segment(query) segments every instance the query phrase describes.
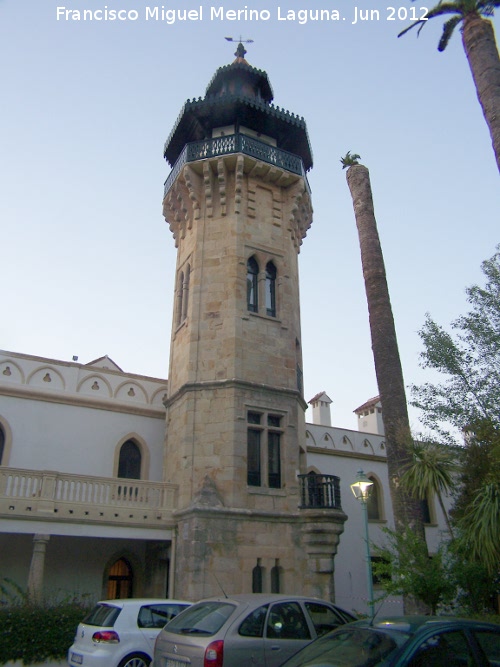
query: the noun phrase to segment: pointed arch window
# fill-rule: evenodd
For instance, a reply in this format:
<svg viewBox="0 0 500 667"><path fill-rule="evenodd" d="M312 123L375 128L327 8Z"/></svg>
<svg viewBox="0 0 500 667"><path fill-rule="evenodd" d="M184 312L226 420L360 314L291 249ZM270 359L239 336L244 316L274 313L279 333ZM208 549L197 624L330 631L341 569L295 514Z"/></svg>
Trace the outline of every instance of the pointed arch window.
<svg viewBox="0 0 500 667"><path fill-rule="evenodd" d="M131 598L133 593L133 572L130 563L124 558L119 558L111 567L109 571L107 585L107 599L116 599Z"/></svg>
<svg viewBox="0 0 500 667"><path fill-rule="evenodd" d="M430 498L428 494L426 497L420 500L424 524L431 525L436 522L433 520L432 503Z"/></svg>
<svg viewBox="0 0 500 667"><path fill-rule="evenodd" d="M263 593L263 568L261 565L261 560L259 557L257 560L257 565L253 568L252 573L252 593Z"/></svg>
<svg viewBox="0 0 500 667"><path fill-rule="evenodd" d="M2 465L3 461L3 457L5 446L5 433L1 425L0 428L0 465Z"/></svg>
<svg viewBox="0 0 500 667"><path fill-rule="evenodd" d="M279 594L281 591L281 579L282 577L281 568L279 564L279 559L275 559L275 564L271 570L271 593L275 594Z"/></svg>
<svg viewBox="0 0 500 667"><path fill-rule="evenodd" d="M179 326L187 317L188 310L189 290L190 277L191 269L189 264L187 264L182 271L179 272L178 276L176 293L175 316L176 325Z"/></svg>
<svg viewBox="0 0 500 667"><path fill-rule="evenodd" d="M185 270L184 277L182 285L182 310L181 317L182 321L186 320L188 309L189 292L190 274L191 271L189 263Z"/></svg>
<svg viewBox="0 0 500 667"><path fill-rule="evenodd" d="M250 257L247 262L247 309L251 312L258 312L258 279L259 267L255 257Z"/></svg>
<svg viewBox="0 0 500 667"><path fill-rule="evenodd" d="M118 468L118 477L129 479L141 479L141 471L142 457L141 452L137 444L132 440L128 440L121 446L120 450Z"/></svg>
<svg viewBox="0 0 500 667"><path fill-rule="evenodd" d="M368 476L369 480L373 483L367 504L367 510L368 520L378 521L382 519L381 497L380 484L373 476Z"/></svg>
<svg viewBox="0 0 500 667"><path fill-rule="evenodd" d="M266 312L267 316L276 317L276 281L277 271L274 264L271 260L266 266L265 294Z"/></svg>
<svg viewBox="0 0 500 667"><path fill-rule="evenodd" d="M180 325L182 318L182 294L184 278L184 273L181 271L178 277L178 281L176 293L176 306L175 304L176 312L176 325Z"/></svg>

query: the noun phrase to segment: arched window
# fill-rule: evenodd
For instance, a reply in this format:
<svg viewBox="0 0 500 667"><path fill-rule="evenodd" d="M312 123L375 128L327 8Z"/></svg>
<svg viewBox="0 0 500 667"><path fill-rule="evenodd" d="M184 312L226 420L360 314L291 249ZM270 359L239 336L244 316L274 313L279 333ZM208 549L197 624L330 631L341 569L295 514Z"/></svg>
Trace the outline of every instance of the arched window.
<svg viewBox="0 0 500 667"><path fill-rule="evenodd" d="M266 266L265 298L266 306L266 314L272 317L276 317L276 277L277 273L276 268L273 262L268 262Z"/></svg>
<svg viewBox="0 0 500 667"><path fill-rule="evenodd" d="M2 465L5 446L5 433L2 427L0 425L0 465Z"/></svg>
<svg viewBox="0 0 500 667"><path fill-rule="evenodd" d="M381 504L381 495L379 483L373 476L369 476L369 480L373 482L367 504L367 515L369 520L378 520L382 519Z"/></svg>
<svg viewBox="0 0 500 667"><path fill-rule="evenodd" d="M279 559L275 559L275 564L271 570L271 593L276 594L281 592L281 568L279 564Z"/></svg>
<svg viewBox="0 0 500 667"><path fill-rule="evenodd" d="M184 273L181 271L178 277L178 281L176 293L176 325L180 325L182 318L183 302L182 304L183 296Z"/></svg>
<svg viewBox="0 0 500 667"><path fill-rule="evenodd" d="M130 564L125 558L121 558L112 565L109 571L107 586L107 599L120 599L132 597L133 589L133 572Z"/></svg>
<svg viewBox="0 0 500 667"><path fill-rule="evenodd" d="M263 569L261 565L261 561L260 557L257 561L257 565L253 568L252 573L252 593L263 593Z"/></svg>
<svg viewBox="0 0 500 667"><path fill-rule="evenodd" d="M254 257L250 257L247 262L247 309L252 312L258 312L258 275L259 269L258 264Z"/></svg>
<svg viewBox="0 0 500 667"><path fill-rule="evenodd" d="M420 500L421 507L422 511L424 524L431 524L435 523L433 520L432 506L432 502L430 500L429 496L424 497L426 498Z"/></svg>
<svg viewBox="0 0 500 667"><path fill-rule="evenodd" d="M186 320L187 314L189 293L190 273L190 265L188 264L186 268L182 285L182 321Z"/></svg>
<svg viewBox="0 0 500 667"><path fill-rule="evenodd" d="M140 450L137 444L132 440L128 440L121 446L118 467L118 477L129 479L141 479L141 466L142 458Z"/></svg>

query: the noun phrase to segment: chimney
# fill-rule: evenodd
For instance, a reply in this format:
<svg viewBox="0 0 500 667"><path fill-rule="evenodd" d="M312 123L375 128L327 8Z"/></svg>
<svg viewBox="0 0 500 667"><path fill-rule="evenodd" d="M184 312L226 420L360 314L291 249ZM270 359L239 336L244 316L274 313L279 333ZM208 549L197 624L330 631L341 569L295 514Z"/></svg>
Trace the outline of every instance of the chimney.
<svg viewBox="0 0 500 667"><path fill-rule="evenodd" d="M331 420L330 405L332 401L325 392L320 392L311 399L309 403L312 407L312 423L316 425L331 426Z"/></svg>

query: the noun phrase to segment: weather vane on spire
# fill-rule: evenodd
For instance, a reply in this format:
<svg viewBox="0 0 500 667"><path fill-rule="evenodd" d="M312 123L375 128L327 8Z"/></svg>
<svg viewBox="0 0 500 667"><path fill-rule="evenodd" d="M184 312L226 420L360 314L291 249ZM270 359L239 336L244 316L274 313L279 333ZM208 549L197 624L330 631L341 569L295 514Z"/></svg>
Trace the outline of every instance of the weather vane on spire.
<svg viewBox="0 0 500 667"><path fill-rule="evenodd" d="M226 40L230 42L238 42L238 45L237 50L234 55L238 57L244 58L244 57L247 52L243 45L243 44L248 43L253 43L254 41L253 39L249 39L245 40L242 39L241 34L239 38L240 39L235 39L232 37L225 37Z"/></svg>

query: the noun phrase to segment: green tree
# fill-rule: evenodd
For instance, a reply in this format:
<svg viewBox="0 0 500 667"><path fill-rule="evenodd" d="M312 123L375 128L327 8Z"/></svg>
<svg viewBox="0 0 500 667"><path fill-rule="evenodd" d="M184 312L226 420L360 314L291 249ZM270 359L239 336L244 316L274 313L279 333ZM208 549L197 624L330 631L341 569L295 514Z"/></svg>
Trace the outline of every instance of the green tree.
<svg viewBox="0 0 500 667"><path fill-rule="evenodd" d="M421 355L421 366L439 372L445 379L440 383L429 383L419 386L412 385L412 404L422 410L422 421L445 441L457 441L449 436L451 426L461 433L472 431L477 424L483 430L488 427L498 434L500 427L500 244L493 257L482 264L482 269L486 278L485 287L475 285L466 289L467 299L471 307L470 311L451 323L451 328L455 335L449 333L428 315L425 323L419 334L425 347Z"/></svg>
<svg viewBox="0 0 500 667"><path fill-rule="evenodd" d="M445 377L444 382L413 387L413 404L421 409L423 421L445 442L459 441L461 446L457 495L452 514L456 537L455 548L471 566L475 563L486 571L492 583L500 570L500 245L493 256L481 265L486 280L484 287L474 285L466 290L470 311L451 323L452 335L428 317L420 333L425 348L422 354L422 365L438 372ZM453 438L449 435L452 427L459 433Z"/></svg>
<svg viewBox="0 0 500 667"><path fill-rule="evenodd" d="M384 597L392 595L401 595L413 598L425 604L435 614L439 605L451 602L456 594L456 587L452 576L451 563L444 542L437 551L430 558L426 542L408 526L404 531L400 532L384 528L386 540L384 545L372 545L372 550L376 557L373 564L373 571L385 593Z"/></svg>
<svg viewBox="0 0 500 667"><path fill-rule="evenodd" d="M445 1L441 0L435 7L429 10L425 19L416 21L397 36L401 36L417 26L421 30L428 20L438 17L450 17L445 21L441 38L438 45L438 51L444 51L456 27L461 24L463 46L470 68L480 104L489 129L498 168L500 171L500 60L493 25L488 18L494 14L494 9L500 6L500 0L455 0Z"/></svg>
<svg viewBox="0 0 500 667"><path fill-rule="evenodd" d="M410 445L410 451L412 459L402 478L402 484L407 487L412 494L422 500L431 496L436 495L443 514L445 518L450 536L453 537L453 531L449 517L443 501L443 493L449 495L455 484L454 476L458 470L456 451L448 446L441 445L437 443L412 441Z"/></svg>
<svg viewBox="0 0 500 667"><path fill-rule="evenodd" d="M341 161L347 172L347 182L351 193L359 239L362 265L368 308L374 362L383 413L386 441L387 461L391 496L396 529L401 531L410 524L422 538L424 534L421 504L412 497L400 482L405 469L412 461L406 444L410 436L410 430L404 381L387 281L383 256L375 216L369 172L365 166L358 163L359 155L348 153Z"/></svg>
<svg viewBox="0 0 500 667"><path fill-rule="evenodd" d="M459 542L463 543L464 549L468 554L469 560L483 563L488 573L494 575L500 573L500 481L487 478L479 490L474 500L458 523L460 534L458 538Z"/></svg>

